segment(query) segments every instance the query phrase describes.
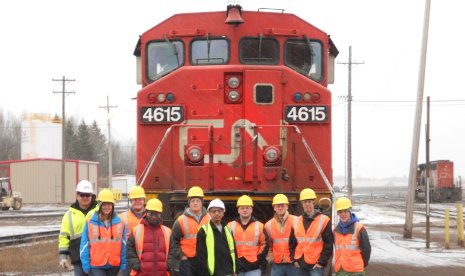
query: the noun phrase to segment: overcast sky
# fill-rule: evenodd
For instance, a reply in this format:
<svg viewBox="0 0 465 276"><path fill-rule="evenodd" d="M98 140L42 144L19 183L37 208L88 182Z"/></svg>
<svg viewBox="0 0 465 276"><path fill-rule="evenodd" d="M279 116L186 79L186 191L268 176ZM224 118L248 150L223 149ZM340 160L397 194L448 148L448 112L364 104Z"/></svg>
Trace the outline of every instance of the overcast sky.
<svg viewBox="0 0 465 276"><path fill-rule="evenodd" d="M227 1L215 0L128 1L90 0L73 1L63 0L16 0L12 1L0 1L0 34L2 41L0 45L0 110L17 114L24 112L41 112L61 115L61 96L52 93L61 90L61 84L51 79L65 77L77 80L68 84L67 89L77 93L66 98L67 114L85 119L89 123L94 119L106 130L106 111L98 106L106 105L106 96L110 95L110 104L119 106L112 110L112 138L124 141L136 136L136 102L132 99L140 88L135 81L135 58L132 54L139 35L175 13L221 10L226 10ZM353 177L368 177L408 176L416 100L424 7L424 1L391 0L387 1L353 0L297 1L241 1L244 10L256 10L260 8L283 8L288 13L293 13L330 34L340 52L337 62L348 62L348 49L351 44L353 60L365 64L353 67L352 88L353 100L352 147ZM458 0L432 0L425 92L434 101L451 100L447 102L433 102L431 113L431 159L449 159L454 161L456 175L465 175L465 102L463 76L465 58L462 52L464 41L461 27L465 25L465 2ZM333 162L334 176L345 175L346 106L342 98L347 92L347 66L340 64L336 66L336 83L329 86L333 93ZM419 160L424 161L424 128L422 130Z"/></svg>

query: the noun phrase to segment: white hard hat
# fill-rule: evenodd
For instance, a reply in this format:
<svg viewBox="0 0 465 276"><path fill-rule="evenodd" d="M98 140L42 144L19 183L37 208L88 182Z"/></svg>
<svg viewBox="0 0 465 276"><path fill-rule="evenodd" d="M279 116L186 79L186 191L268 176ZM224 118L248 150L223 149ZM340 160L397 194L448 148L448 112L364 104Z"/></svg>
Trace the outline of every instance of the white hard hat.
<svg viewBox="0 0 465 276"><path fill-rule="evenodd" d="M209 212L210 208L214 207L221 208L224 210L225 210L225 206L223 202L222 200L221 202L221 200L217 198L217 199L212 200L209 204L207 209Z"/></svg>
<svg viewBox="0 0 465 276"><path fill-rule="evenodd" d="M93 189L92 185L89 181L85 180L81 180L77 185L76 188L76 192L87 193L93 194Z"/></svg>

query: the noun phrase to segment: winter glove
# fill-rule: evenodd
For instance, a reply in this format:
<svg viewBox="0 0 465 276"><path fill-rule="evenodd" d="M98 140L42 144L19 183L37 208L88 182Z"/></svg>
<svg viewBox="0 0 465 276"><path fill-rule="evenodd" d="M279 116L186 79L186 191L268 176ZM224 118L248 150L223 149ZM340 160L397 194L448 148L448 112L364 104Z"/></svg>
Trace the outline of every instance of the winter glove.
<svg viewBox="0 0 465 276"><path fill-rule="evenodd" d="M66 270L70 270L72 268L67 257L68 256L64 254L60 254L60 258L59 265L62 269Z"/></svg>

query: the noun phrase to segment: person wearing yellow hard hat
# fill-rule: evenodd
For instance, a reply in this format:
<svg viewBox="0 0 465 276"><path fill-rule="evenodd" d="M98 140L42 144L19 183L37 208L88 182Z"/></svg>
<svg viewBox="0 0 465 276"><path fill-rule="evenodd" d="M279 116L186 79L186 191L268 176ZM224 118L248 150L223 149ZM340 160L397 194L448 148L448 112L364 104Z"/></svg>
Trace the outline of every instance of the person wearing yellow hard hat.
<svg viewBox="0 0 465 276"><path fill-rule="evenodd" d="M302 205L303 213L300 217L294 230L295 236L297 240L297 244L294 257L294 265L300 269L300 273L304 275L309 275L316 276L323 275L325 267L331 259L333 248L333 242L334 240L331 228L330 218L319 211L315 209L316 192L309 188L305 188L300 193L299 199Z"/></svg>
<svg viewBox="0 0 465 276"><path fill-rule="evenodd" d="M67 212L63 215L59 237L58 236L60 260L59 264L63 269L67 270L71 269L71 265L73 266L75 275L83 275L81 260L79 253L79 249L81 238L81 234L83 230L85 222L92 216L95 211L97 206L97 202L94 195L93 184L87 180L80 180L76 187L76 201L69 207Z"/></svg>
<svg viewBox="0 0 465 276"><path fill-rule="evenodd" d="M259 275L263 272L265 272L267 267L266 258L269 248L269 239L264 228L264 225L252 216L254 204L252 198L246 195L243 195L238 198L236 206L237 207L239 216L234 220L228 223L229 228L233 234L236 246L238 259L236 272L240 275L248 276Z"/></svg>
<svg viewBox="0 0 465 276"><path fill-rule="evenodd" d="M172 237L170 241L170 249L168 259L168 264L170 271L177 270L179 265L179 275L196 275L197 260L196 257L196 249L197 233L200 227L208 223L210 218L206 210L203 206L204 193L202 187L194 186L189 189L187 194L188 206L184 211L175 221L172 228Z"/></svg>
<svg viewBox="0 0 465 276"><path fill-rule="evenodd" d="M298 218L288 212L289 205L289 201L286 195L282 194L277 194L273 197L272 206L275 212L273 218L266 222L265 227L267 233L270 238L270 250L267 257L268 262L271 263L271 275L275 275L292 276L297 275L298 269L293 265L296 242L293 227L296 223Z"/></svg>
<svg viewBox="0 0 465 276"><path fill-rule="evenodd" d="M127 244L128 271L131 271L131 275L169 275L168 272L167 260L169 247L169 241L171 234L171 229L163 225L161 215L163 211L163 207L162 203L159 199L155 198L149 200L145 208L145 215L139 224L132 228Z"/></svg>
<svg viewBox="0 0 465 276"><path fill-rule="evenodd" d="M123 213L119 214L120 218L126 223L128 229L130 230L134 228L141 221L142 217L145 213L145 205L146 197L145 190L140 186L136 185L131 188L128 195L131 205L129 209ZM127 238L129 237L130 231L127 232Z"/></svg>
<svg viewBox="0 0 465 276"><path fill-rule="evenodd" d="M108 189L102 189L98 195L97 199L100 205L98 210L93 215L85 224L80 245L80 256L84 273L92 275L117 275L120 270L125 271L127 263L126 254L126 226L119 216L116 215L114 211L115 200L112 191Z"/></svg>
<svg viewBox="0 0 465 276"><path fill-rule="evenodd" d="M335 257L334 268L337 275L365 275L364 271L369 261L371 253L371 247L368 235L366 230L357 217L352 211L352 204L349 198L341 197L335 201L335 207L339 220L338 225L334 228L335 248Z"/></svg>

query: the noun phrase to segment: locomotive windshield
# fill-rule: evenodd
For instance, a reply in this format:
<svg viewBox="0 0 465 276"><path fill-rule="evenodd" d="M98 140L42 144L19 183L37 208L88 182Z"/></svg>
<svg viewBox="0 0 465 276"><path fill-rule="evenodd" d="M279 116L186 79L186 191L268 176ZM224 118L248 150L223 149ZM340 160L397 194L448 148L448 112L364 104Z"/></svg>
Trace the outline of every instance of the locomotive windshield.
<svg viewBox="0 0 465 276"><path fill-rule="evenodd" d="M198 40L194 40L191 45L191 59L190 61L192 65L201 65L212 64L216 65L223 64L227 64L229 59L229 44L227 40L223 38L217 39L211 39L207 38L207 39Z"/></svg>
<svg viewBox="0 0 465 276"><path fill-rule="evenodd" d="M304 75L312 79L312 80L319 81L323 79L323 67L322 62L323 48L320 42L315 41L303 40L297 40L294 39L286 41L284 49L284 63L289 67L303 75Z"/></svg>
<svg viewBox="0 0 465 276"><path fill-rule="evenodd" d="M279 60L279 43L274 39L270 38L256 37L251 38L244 38L240 40L239 44L239 48L240 62L243 64L274 65L278 64Z"/></svg>
<svg viewBox="0 0 465 276"><path fill-rule="evenodd" d="M180 41L158 41L154 42L150 42L147 47L147 75L148 79L152 81L156 80L179 67L183 66L184 60L184 44Z"/></svg>

